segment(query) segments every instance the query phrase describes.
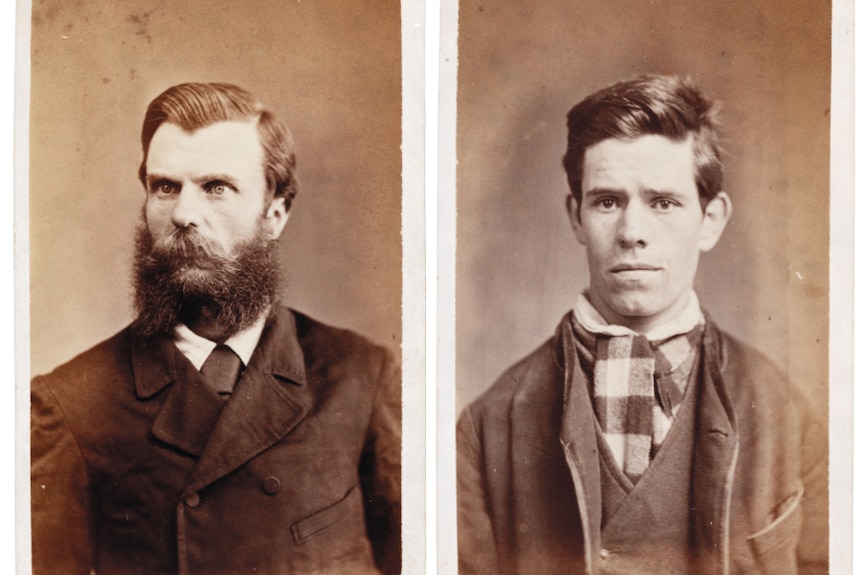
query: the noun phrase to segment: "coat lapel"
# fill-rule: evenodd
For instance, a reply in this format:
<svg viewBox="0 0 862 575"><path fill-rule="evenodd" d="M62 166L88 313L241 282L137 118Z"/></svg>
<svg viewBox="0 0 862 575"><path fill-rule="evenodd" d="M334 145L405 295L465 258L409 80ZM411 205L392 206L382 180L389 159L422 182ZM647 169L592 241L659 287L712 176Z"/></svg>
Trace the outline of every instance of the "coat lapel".
<svg viewBox="0 0 862 575"><path fill-rule="evenodd" d="M281 439L297 425L313 407L313 398L306 385L303 353L298 342L294 318L289 310L281 309L273 315L263 333L260 342L231 397L224 407L188 480L184 495L191 493L226 475Z"/></svg>
<svg viewBox="0 0 862 575"><path fill-rule="evenodd" d="M559 338L561 342L565 380L564 405L560 439L575 488L584 539L586 573L592 573L595 560L599 553L601 516L601 482L598 455L598 447L596 439L592 406L583 372L579 367L574 335L571 325L572 318L570 314L561 324Z"/></svg>
<svg viewBox="0 0 862 575"><path fill-rule="evenodd" d="M206 383L198 371L187 360L178 373L175 384L169 390L152 426L152 434L160 440L175 446L194 456L200 455L223 408L225 403Z"/></svg>
<svg viewBox="0 0 862 575"><path fill-rule="evenodd" d="M701 382L695 438L692 485L693 501L693 529L695 557L697 572L709 575L729 572L729 525L731 490L739 446L735 411L726 390L721 372L723 357L719 335L708 320L703 342L703 359L700 378Z"/></svg>
<svg viewBox="0 0 862 575"><path fill-rule="evenodd" d="M225 404L206 384L200 374L167 337L154 338L137 338L133 346L133 364L136 392L139 399L145 400L168 388L151 424L151 433L158 440L194 456L199 456Z"/></svg>

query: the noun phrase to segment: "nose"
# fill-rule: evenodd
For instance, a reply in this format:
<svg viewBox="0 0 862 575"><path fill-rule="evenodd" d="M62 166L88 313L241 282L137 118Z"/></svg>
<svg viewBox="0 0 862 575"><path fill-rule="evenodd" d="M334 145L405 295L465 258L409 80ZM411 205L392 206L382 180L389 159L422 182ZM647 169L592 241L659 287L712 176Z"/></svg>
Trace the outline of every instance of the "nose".
<svg viewBox="0 0 862 575"><path fill-rule="evenodd" d="M646 247L648 242L649 214L644 208L636 202L629 202L621 212L617 235L620 246L624 248L641 247Z"/></svg>
<svg viewBox="0 0 862 575"><path fill-rule="evenodd" d="M201 208L199 195L195 193L195 190L188 186L185 186L176 194L174 204L171 213L171 219L173 224L179 228L197 227L200 223L201 213Z"/></svg>

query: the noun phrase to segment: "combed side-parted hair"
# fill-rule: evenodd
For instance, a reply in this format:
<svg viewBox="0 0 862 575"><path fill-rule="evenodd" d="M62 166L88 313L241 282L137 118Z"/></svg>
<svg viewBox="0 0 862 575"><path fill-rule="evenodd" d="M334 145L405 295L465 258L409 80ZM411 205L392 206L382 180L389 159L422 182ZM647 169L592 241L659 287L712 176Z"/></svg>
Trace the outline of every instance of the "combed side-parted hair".
<svg viewBox="0 0 862 575"><path fill-rule="evenodd" d="M690 79L672 75L644 75L631 80L616 83L592 94L573 107L568 115L568 140L563 162L571 192L580 207L582 192L583 163L586 149L606 139L633 139L648 135L660 135L679 142L692 136L695 159L695 181L703 207L723 189L723 168L717 131L718 124L716 104L703 93Z"/></svg>
<svg viewBox="0 0 862 575"><path fill-rule="evenodd" d="M146 186L146 165L149 146L153 136L162 123L167 122L175 124L189 132L223 121L256 121L261 144L264 152L264 168L268 187L275 197L284 197L287 210L298 190L294 142L288 128L254 96L242 88L227 83L183 83L169 88L156 97L148 106L143 123L141 136L143 158L139 171L140 180Z"/></svg>

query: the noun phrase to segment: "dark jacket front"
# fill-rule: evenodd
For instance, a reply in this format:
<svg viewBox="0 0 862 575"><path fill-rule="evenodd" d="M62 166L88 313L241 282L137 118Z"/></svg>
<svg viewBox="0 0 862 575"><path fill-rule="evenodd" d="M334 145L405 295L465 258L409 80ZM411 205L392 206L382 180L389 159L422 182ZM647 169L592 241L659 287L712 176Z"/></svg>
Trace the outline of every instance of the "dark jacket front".
<svg viewBox="0 0 862 575"><path fill-rule="evenodd" d="M465 410L458 424L458 500L459 560L461 574L546 574L601 573L605 553L601 546L601 485L594 411L583 371L572 368L578 360L570 314L562 320L554 337L503 375L492 388ZM762 355L721 332L708 320L704 335L699 371L691 483L690 572L700 575L748 573L825 573L827 560L826 424L812 419L804 400Z"/></svg>
<svg viewBox="0 0 862 575"><path fill-rule="evenodd" d="M32 383L32 505L34 574L77 575L175 574L206 575L316 573L396 573L400 571L400 378L390 353L353 333L326 326L284 307L274 312L248 365L229 400L223 403L169 339L137 336L134 325Z"/></svg>

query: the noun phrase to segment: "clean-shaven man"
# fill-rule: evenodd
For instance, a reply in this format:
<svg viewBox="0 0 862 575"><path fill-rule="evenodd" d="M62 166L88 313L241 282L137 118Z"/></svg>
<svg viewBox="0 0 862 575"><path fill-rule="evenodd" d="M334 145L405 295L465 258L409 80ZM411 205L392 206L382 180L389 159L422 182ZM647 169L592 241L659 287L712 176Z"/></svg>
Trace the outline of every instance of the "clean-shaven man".
<svg viewBox="0 0 862 575"><path fill-rule="evenodd" d="M560 323L553 337L509 370L461 415L458 426L459 561L461 574L697 574L826 572L826 450L807 434L811 424L806 401L764 356L721 331L701 308L693 288L700 253L715 247L731 214L731 199L722 189L722 169L713 104L693 83L674 76L651 75L612 85L583 99L568 114L568 146L563 160L571 191L567 210L578 241L586 247L590 285Z"/></svg>

